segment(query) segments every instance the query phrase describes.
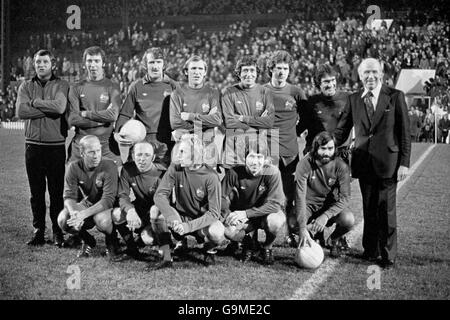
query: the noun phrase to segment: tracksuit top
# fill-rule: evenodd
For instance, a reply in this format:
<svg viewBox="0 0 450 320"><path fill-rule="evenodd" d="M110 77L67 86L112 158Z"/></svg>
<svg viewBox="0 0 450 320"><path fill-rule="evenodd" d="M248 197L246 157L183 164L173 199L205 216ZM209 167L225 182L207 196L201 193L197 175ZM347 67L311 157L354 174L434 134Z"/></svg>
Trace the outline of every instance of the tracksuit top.
<svg viewBox="0 0 450 320"><path fill-rule="evenodd" d="M320 210L326 210L322 213L329 219L337 215L348 206L350 198L350 173L348 165L342 159L338 157L324 165L318 166L310 154L308 154L298 163L295 175L296 185L296 211L297 217L301 223L299 227L306 227L306 215L307 209L311 215Z"/></svg>
<svg viewBox="0 0 450 320"><path fill-rule="evenodd" d="M67 134L67 123L66 119L67 103L67 98L69 91L69 83L52 75L43 87L37 76L29 80L23 82L18 89L18 95L16 103L19 119L26 119L25 130L26 143L40 145L64 145Z"/></svg>
<svg viewBox="0 0 450 320"><path fill-rule="evenodd" d="M154 166L149 170L145 172L140 172L136 166L135 161L125 163L122 169L119 181L119 189L118 193L120 209L127 213L128 210L136 207L140 210L145 211L149 211L154 202L154 195L165 171L159 169ZM130 197L130 189L132 189L136 199L132 204Z"/></svg>
<svg viewBox="0 0 450 320"><path fill-rule="evenodd" d="M188 217L188 221L184 221L187 226L186 234L208 226L214 222L220 219L221 187L218 175L213 169L205 165L196 170L192 170L175 164L171 164L164 176L155 194L154 201L156 205L167 220L175 220L172 205L180 215ZM169 203L173 192L176 200L174 204Z"/></svg>
<svg viewBox="0 0 450 320"><path fill-rule="evenodd" d="M248 218L262 217L280 211L284 205L285 197L283 190L281 176L279 169L272 165L265 165L260 175L254 176L248 172L246 166L240 166L227 170L225 177L222 182L222 214L225 218L229 212L239 210L245 210Z"/></svg>
<svg viewBox="0 0 450 320"><path fill-rule="evenodd" d="M208 129L221 126L222 124L222 110L220 104L220 94L218 90L213 88L206 84L201 88L197 89L189 87L187 84L184 84L172 92L170 100L170 123L173 130L180 129L184 129L189 130L192 134L194 131L194 121L201 121L202 126L201 129ZM186 112L190 113L189 120L186 121L181 119L181 112Z"/></svg>
<svg viewBox="0 0 450 320"><path fill-rule="evenodd" d="M280 88L274 87L270 82L264 85L272 92L275 114L274 128L279 129L279 155L283 157L288 157L297 156L299 151L298 148L296 126L298 119L298 114L301 108L303 108L306 101L305 93L298 87L287 83L284 87Z"/></svg>
<svg viewBox="0 0 450 320"><path fill-rule="evenodd" d="M113 125L117 118L121 102L120 90L119 85L104 77L103 79L96 81L85 79L72 86L69 92L70 111L69 118L69 125L75 127L75 131L77 135L95 135L103 141L109 138L113 130ZM81 117L81 111L87 111L86 117Z"/></svg>
<svg viewBox="0 0 450 320"><path fill-rule="evenodd" d="M118 172L117 167L113 161L105 159L102 159L99 165L91 171L85 165L83 159L72 161L69 165L65 177L63 200L72 199L78 202L83 200L88 201L91 206L98 202L103 205L104 210L112 208L117 195L118 185Z"/></svg>

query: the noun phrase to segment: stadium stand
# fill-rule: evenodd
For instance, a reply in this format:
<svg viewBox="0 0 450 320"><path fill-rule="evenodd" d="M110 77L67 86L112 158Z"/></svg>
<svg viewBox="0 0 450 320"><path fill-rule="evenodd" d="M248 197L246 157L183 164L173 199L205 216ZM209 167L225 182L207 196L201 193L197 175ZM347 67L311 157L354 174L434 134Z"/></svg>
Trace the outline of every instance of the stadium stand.
<svg viewBox="0 0 450 320"><path fill-rule="evenodd" d="M313 83L314 71L318 64L329 63L341 74L340 85L341 90L351 91L358 88L357 65L362 58L374 57L383 61L386 81L393 86L401 69L407 68L436 69L435 88L440 88L434 92L445 110L449 102L448 83L449 76L450 28L447 10L441 9L450 6L446 1L437 1L441 10L431 9L426 1L417 1L414 8L408 7L405 1L390 2L380 1L384 18L394 18L394 22L390 29L383 28L371 31L364 28L366 3L358 1L336 1L326 0L314 2L289 0L237 1L172 0L164 1L134 0L128 2L130 21L140 16L159 17L150 23L133 22L128 29L113 28L76 32L48 30L43 33L20 32L18 36L27 39L14 48L13 65L11 69L11 80L18 81L30 78L33 74L31 55L39 48L53 49L57 57L57 73L71 82L77 81L83 74L81 59L83 49L94 44L102 46L107 52L108 58L106 69L109 77L118 82L123 93L127 91L129 84L143 74L140 62L142 54L149 46L161 46L166 50L168 57L166 72L175 79L182 80L181 66L190 54L200 54L209 61L208 80L222 90L234 82L233 67L236 60L244 54L251 54L258 56L262 68L267 56L276 49L287 49L295 58L294 70L291 75L291 82L301 85L307 94L311 95L318 92ZM210 26L191 23L178 27L164 21L164 17L198 15L212 16L226 22L224 14L249 13L246 20L235 21L227 25L217 25L215 29ZM104 2L78 1L88 19L100 19L104 16L116 21L121 16L122 0ZM277 13L294 14L280 24L261 27L252 19L261 14L273 14ZM38 11L44 9L32 0L29 6L17 15L15 19L39 17ZM57 12L63 12L70 1L60 1L45 15L59 19ZM7 101L15 101L14 90L9 89ZM259 79L262 83L267 80L264 75Z"/></svg>

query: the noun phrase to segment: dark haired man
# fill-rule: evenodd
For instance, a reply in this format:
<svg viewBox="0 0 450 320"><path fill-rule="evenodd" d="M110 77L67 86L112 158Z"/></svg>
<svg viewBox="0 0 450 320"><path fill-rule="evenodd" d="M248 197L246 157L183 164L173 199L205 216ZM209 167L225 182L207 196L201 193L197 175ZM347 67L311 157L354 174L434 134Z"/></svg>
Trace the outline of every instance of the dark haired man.
<svg viewBox="0 0 450 320"><path fill-rule="evenodd" d="M106 61L106 56L104 51L99 47L95 46L85 49L83 55L83 62L87 72L87 78L72 86L69 93L70 110L69 119L69 125L75 127L75 134L70 146L70 161L81 159L79 148L79 142L81 138L87 135L94 135L99 138L102 146L102 156L115 162L117 166L120 166L120 158L118 155L118 150L111 151L110 144L115 142L112 138L113 125L117 118L121 102L120 90L118 85L105 77L104 68Z"/></svg>
<svg viewBox="0 0 450 320"><path fill-rule="evenodd" d="M67 136L67 128L66 115L69 86L67 82L56 77L53 73L55 66L55 59L51 52L44 50L40 50L34 55L33 62L36 73L35 77L22 83L19 88L16 105L19 117L27 120L25 132L26 140L25 162L31 193L30 199L33 216L33 225L35 229L34 237L27 243L31 245L44 245L46 203L44 198L47 186L50 198L50 217L52 222L53 238L54 245L61 247L64 240L62 232L57 223L58 214L63 208L63 193L66 152L65 151L65 140Z"/></svg>
<svg viewBox="0 0 450 320"><path fill-rule="evenodd" d="M272 247L275 238L286 222L286 214L282 211L285 199L280 173L277 167L266 162L268 151L267 146L250 141L247 146L245 154L245 165L232 168L227 171L222 183L222 214L225 224L225 236L234 242L242 242L242 261L246 262L252 259L257 248L257 235L258 229L264 229L266 238L259 253L261 262L269 265L274 263Z"/></svg>
<svg viewBox="0 0 450 320"><path fill-rule="evenodd" d="M323 233L326 227L330 227L336 224L336 228L325 243L321 243L322 246L328 245L331 249L330 253L332 257L340 257L341 249L348 247L343 237L348 232L351 230L354 224L354 217L348 208L350 193L350 179L349 168L342 159L336 156L335 141L330 133L323 131L316 136L312 143L312 148L309 154L298 163L295 175L296 187L296 212L299 225L299 244L302 245L309 236L307 228L314 235L318 233Z"/></svg>
<svg viewBox="0 0 450 320"><path fill-rule="evenodd" d="M130 119L134 117L143 123L146 129L147 133L145 140L151 142L155 145L155 162L168 166L170 163L171 135L169 109L170 99L170 95L177 87L177 83L168 77L164 72L166 59L163 50L158 47L152 47L145 52L142 59L142 66L148 72L143 78L137 80L130 85L128 92L123 104L120 109L119 116L116 123L115 132L118 133L123 125ZM131 145L131 142L117 136L119 144Z"/></svg>
<svg viewBox="0 0 450 320"><path fill-rule="evenodd" d="M325 131L333 133L341 116L349 94L342 92L336 90L338 73L329 64L323 64L318 67L315 73L314 80L316 87L321 90L319 94L311 96L308 100L305 107L300 110L300 119L297 128L297 133L301 133L307 129L306 144L303 154L305 154L310 151L314 137L320 132ZM338 153L349 165L349 148L351 137L349 137L346 142L339 147Z"/></svg>
<svg viewBox="0 0 450 320"><path fill-rule="evenodd" d="M245 163L245 158L240 151L244 150L245 136L252 135L263 139L267 139L267 130L272 129L274 121L274 108L272 95L269 89L261 85L256 83L259 71L256 58L249 56L245 56L237 62L235 69L235 75L241 82L226 89L221 99L222 106L226 131L226 143L224 161L227 166L241 165Z"/></svg>
<svg viewBox="0 0 450 320"><path fill-rule="evenodd" d="M292 56L286 51L281 50L276 52L267 60L267 70L271 78L270 82L264 85L272 92L275 111L275 116L274 129L278 130L279 141L274 137L270 135L270 139L275 139L274 143L279 143L279 158L274 159L278 165L280 170L283 183L283 190L286 196L286 208L288 235L285 240L292 246L296 246L294 234L293 236L296 223L296 218L294 210L295 190L294 174L296 166L299 160L299 151L295 126L297 125L299 111L303 108L306 101L306 96L302 89L287 82L290 71L292 70L293 60Z"/></svg>

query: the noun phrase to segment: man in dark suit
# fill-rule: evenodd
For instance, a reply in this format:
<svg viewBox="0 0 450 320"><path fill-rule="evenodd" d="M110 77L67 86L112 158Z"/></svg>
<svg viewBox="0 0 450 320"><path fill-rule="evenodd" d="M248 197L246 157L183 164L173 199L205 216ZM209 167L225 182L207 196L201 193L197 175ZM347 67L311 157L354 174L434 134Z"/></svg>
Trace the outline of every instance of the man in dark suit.
<svg viewBox="0 0 450 320"><path fill-rule="evenodd" d="M358 69L359 76L365 88L349 96L343 115L335 131L335 135L338 145L342 144L347 138L353 125L355 129L355 139L351 162L352 178L358 178L362 195L364 220L363 243L364 252L362 258L371 261L378 261L382 267L388 268L394 265L397 252L396 203L396 192L397 182L405 179L408 174L410 162L411 142L408 112L403 92L389 87L382 84L382 70L379 61L371 57L362 61ZM376 259L381 255L381 260Z"/></svg>

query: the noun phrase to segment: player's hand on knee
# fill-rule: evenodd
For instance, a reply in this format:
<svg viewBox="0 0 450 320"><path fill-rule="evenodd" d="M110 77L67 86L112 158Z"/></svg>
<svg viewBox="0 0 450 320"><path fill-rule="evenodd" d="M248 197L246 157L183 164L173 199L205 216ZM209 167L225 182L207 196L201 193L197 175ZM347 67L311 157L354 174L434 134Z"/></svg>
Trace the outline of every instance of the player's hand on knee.
<svg viewBox="0 0 450 320"><path fill-rule="evenodd" d="M185 231L183 226L181 222L177 220L174 220L171 224L171 229L176 233L180 235L183 235Z"/></svg>
<svg viewBox="0 0 450 320"><path fill-rule="evenodd" d="M73 228L78 231L80 230L84 223L84 217L80 211L73 211L70 213L70 217L67 221L67 224L68 226Z"/></svg>
<svg viewBox="0 0 450 320"><path fill-rule="evenodd" d="M246 222L248 220L246 212L243 210L239 211L234 211L230 213L226 219L225 223L231 226L235 226Z"/></svg>
<svg viewBox="0 0 450 320"><path fill-rule="evenodd" d="M132 231L141 227L142 222L135 209L133 208L129 210L128 210L126 218L127 220L127 227Z"/></svg>
<svg viewBox="0 0 450 320"><path fill-rule="evenodd" d="M328 218L323 214L316 219L315 219L312 225L311 230L313 233L322 232L324 231Z"/></svg>

